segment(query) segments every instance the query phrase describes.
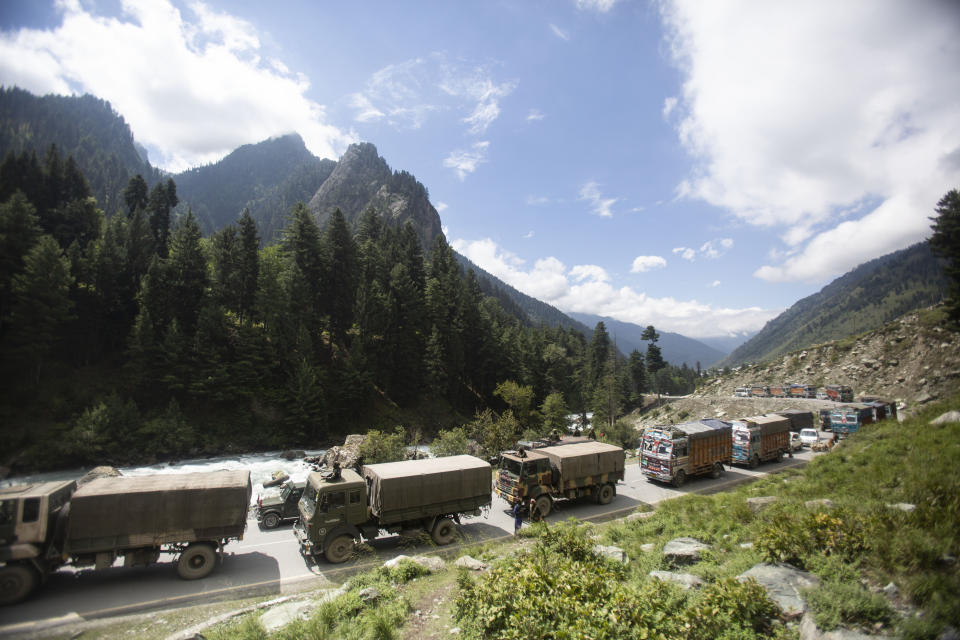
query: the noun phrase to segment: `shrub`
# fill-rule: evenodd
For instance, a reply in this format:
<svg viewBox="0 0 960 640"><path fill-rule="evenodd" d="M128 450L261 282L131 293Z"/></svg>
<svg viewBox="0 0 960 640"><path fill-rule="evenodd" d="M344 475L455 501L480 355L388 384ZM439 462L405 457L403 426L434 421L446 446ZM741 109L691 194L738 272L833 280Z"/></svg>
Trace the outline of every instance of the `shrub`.
<svg viewBox="0 0 960 640"><path fill-rule="evenodd" d="M889 624L893 619L893 613L888 603L883 595L870 592L861 586L859 582L847 582L829 581L807 593L807 598L817 624L822 630L832 630L844 625L859 625L868 626L878 623Z"/></svg>

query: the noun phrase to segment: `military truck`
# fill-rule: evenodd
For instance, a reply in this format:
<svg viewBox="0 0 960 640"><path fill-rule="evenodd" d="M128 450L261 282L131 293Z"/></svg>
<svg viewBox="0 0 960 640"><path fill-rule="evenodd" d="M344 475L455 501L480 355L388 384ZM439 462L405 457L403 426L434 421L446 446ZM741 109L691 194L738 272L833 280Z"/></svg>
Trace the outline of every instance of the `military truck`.
<svg viewBox="0 0 960 640"><path fill-rule="evenodd" d="M732 455L733 463L748 465L751 468L755 468L762 462L775 460L780 461L784 455L790 454L790 436L791 422L789 418L778 415L765 415L746 418L732 421L732 436L733 440Z"/></svg>
<svg viewBox="0 0 960 640"><path fill-rule="evenodd" d="M522 449L502 453L495 488L497 494L512 505L520 504L527 508L532 499L541 518L545 518L551 512L554 500L580 498L588 495L600 504L609 504L616 495L616 483L624 479L625 453L622 447L602 442L587 440L570 444L562 444L528 451Z"/></svg>
<svg viewBox="0 0 960 640"><path fill-rule="evenodd" d="M641 471L648 479L670 483L677 487L681 487L690 476L709 475L714 478L720 477L724 470L724 465L729 465L731 461L732 442L731 437L732 428L730 422L714 419L706 419L674 425L660 426L645 429L641 444Z"/></svg>
<svg viewBox="0 0 960 640"><path fill-rule="evenodd" d="M323 555L330 563L341 563L351 558L356 541L376 539L384 531L393 534L414 530L427 531L436 544L443 545L453 542L462 515L480 515L481 509L491 504L492 469L489 463L469 455L454 456L365 465L359 468L310 473L299 506L300 516L293 529L304 555Z"/></svg>
<svg viewBox="0 0 960 640"><path fill-rule="evenodd" d="M270 529L278 527L281 523L297 519L299 515L299 503L307 482L298 482L288 481L283 483L280 492L258 497L255 513L258 521L264 529Z"/></svg>
<svg viewBox="0 0 960 640"><path fill-rule="evenodd" d="M55 570L62 566L109 568L121 556L125 566L147 565L157 562L161 553L178 556L177 569L183 579L199 579L211 573L227 541L242 539L252 490L249 471L221 471L208 473L172 474L136 477L106 477L93 480L78 489L75 481L29 484L0 488L0 604L11 604L24 599Z"/></svg>

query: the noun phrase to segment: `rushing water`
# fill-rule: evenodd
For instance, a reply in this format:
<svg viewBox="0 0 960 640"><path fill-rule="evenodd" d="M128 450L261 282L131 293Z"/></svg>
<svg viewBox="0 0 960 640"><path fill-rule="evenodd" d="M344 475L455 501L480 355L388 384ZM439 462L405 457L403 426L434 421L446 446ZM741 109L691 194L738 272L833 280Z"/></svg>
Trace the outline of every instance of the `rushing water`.
<svg viewBox="0 0 960 640"><path fill-rule="evenodd" d="M133 467L118 467L123 476L141 476L159 474L190 473L224 470L249 470L253 487L251 502L255 503L258 496L277 490L272 488L264 490L263 484L270 481L275 471L283 471L294 481L305 481L308 474L315 469L301 458L290 460L284 459L279 451L271 452L186 460L170 463ZM90 469L75 469L8 478L0 483L0 487L27 483L79 479ZM322 455L324 450L306 451L306 456Z"/></svg>

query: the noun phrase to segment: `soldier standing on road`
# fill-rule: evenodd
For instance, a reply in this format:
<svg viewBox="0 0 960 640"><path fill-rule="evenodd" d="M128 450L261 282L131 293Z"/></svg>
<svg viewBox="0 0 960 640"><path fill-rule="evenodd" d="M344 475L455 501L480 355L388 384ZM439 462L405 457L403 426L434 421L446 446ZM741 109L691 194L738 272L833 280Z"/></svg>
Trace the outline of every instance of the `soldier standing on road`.
<svg viewBox="0 0 960 640"><path fill-rule="evenodd" d="M518 501L514 506L512 510L514 517L514 535L517 535L522 525L522 502Z"/></svg>
<svg viewBox="0 0 960 640"><path fill-rule="evenodd" d="M529 517L531 523L540 521L541 515L535 499L531 497L529 507Z"/></svg>

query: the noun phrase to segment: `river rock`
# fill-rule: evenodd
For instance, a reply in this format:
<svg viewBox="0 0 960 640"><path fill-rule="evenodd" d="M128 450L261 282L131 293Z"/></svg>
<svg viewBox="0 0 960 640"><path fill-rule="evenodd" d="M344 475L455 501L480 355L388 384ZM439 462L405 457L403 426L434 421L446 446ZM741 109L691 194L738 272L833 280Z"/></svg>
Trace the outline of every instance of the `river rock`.
<svg viewBox="0 0 960 640"><path fill-rule="evenodd" d="M290 461L304 458L306 454L304 450L294 450L286 450L281 453L281 457L285 459Z"/></svg>
<svg viewBox="0 0 960 640"><path fill-rule="evenodd" d="M814 575L786 564L770 564L760 563L738 576L739 580L744 581L753 578L766 590L769 596L778 606L787 618L796 618L801 616L807 609L806 601L802 598L801 593L803 589L819 586L819 579Z"/></svg>
<svg viewBox="0 0 960 640"><path fill-rule="evenodd" d="M332 446L326 453L321 460L320 465L331 469L335 461L339 463L340 467L345 469L355 466L360 456L359 449L367 437L363 435L352 434L347 436L343 446Z"/></svg>
<svg viewBox="0 0 960 640"><path fill-rule="evenodd" d="M692 588L698 588L703 584L703 580L692 574L655 570L648 573L649 576L662 581L669 582L673 582L680 585L683 589L688 590Z"/></svg>
<svg viewBox="0 0 960 640"><path fill-rule="evenodd" d="M663 557L669 563L675 565L682 565L693 564L699 561L701 556L701 552L709 549L711 547L691 537L680 537L670 541L663 547Z"/></svg>
<svg viewBox="0 0 960 640"><path fill-rule="evenodd" d="M82 486L91 481L99 478L108 477L118 477L122 475L120 471L114 467L110 466L97 466L90 470L90 471L77 481L78 487Z"/></svg>

